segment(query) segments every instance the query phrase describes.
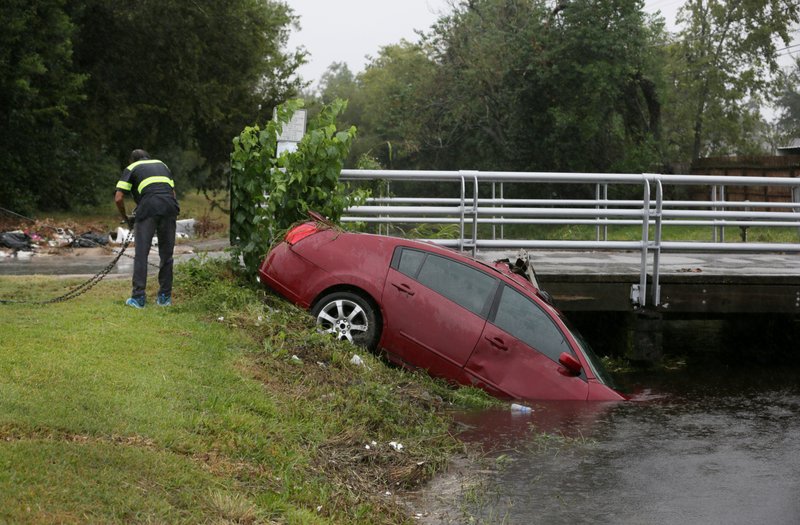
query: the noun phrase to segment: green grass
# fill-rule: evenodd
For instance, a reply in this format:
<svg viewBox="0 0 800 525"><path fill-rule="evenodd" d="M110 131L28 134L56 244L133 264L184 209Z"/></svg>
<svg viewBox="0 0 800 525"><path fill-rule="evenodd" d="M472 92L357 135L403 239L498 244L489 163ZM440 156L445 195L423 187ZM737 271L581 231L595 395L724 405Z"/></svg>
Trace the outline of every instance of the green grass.
<svg viewBox="0 0 800 525"><path fill-rule="evenodd" d="M596 240L596 230L594 226L580 225L534 226L509 225L504 228L504 236L508 239L578 240ZM662 229L662 240L667 241L700 242L713 242L713 232L711 227L668 225ZM747 230L747 242L772 242L795 243L800 242L800 233L797 228L753 227ZM642 236L642 228L638 226L608 226L608 239L618 241L640 241ZM725 242L741 242L741 228L728 226L725 230ZM492 233L491 226L480 226L479 233L481 238L491 238ZM651 225L648 235L650 240L654 240L655 231ZM499 225L495 230L498 238L501 238ZM459 233L455 229L455 237Z"/></svg>
<svg viewBox="0 0 800 525"><path fill-rule="evenodd" d="M0 324L0 523L132 523L402 523L410 521L402 507L383 495L419 485L441 468L458 445L449 433L444 408L448 403L479 405L493 402L473 389L454 390L424 377L386 366L381 360L360 352L367 365L361 368L348 363L355 349L316 333L308 316L275 297L242 284L220 263L200 260L178 267L174 307L136 310L122 306L130 285L127 281L105 281L78 299L50 306L2 305ZM41 300L63 293L73 282L41 277L0 278L0 298ZM388 441L403 442L403 452L392 451Z"/></svg>

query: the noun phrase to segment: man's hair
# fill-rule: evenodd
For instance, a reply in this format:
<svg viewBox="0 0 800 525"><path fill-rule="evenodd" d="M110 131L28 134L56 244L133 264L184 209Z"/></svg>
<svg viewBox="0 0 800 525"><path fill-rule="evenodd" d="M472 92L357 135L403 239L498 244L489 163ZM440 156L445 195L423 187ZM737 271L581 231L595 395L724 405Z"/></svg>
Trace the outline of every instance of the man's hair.
<svg viewBox="0 0 800 525"><path fill-rule="evenodd" d="M129 159L129 163L131 164L138 161L143 160L150 159L149 154L145 150L141 149L136 149L131 152Z"/></svg>

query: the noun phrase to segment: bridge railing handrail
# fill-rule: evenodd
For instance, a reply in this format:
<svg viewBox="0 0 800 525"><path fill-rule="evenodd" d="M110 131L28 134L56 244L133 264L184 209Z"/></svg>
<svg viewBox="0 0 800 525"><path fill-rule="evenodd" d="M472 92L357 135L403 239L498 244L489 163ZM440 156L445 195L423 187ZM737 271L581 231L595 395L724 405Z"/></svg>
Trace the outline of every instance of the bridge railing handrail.
<svg viewBox="0 0 800 525"><path fill-rule="evenodd" d="M654 182L660 179L663 184L678 185L769 186L799 186L800 181L791 177L769 177L667 174L613 174L589 173L531 172L476 171L472 170L452 171L396 170L372 170L342 169L340 179L345 180L380 180L425 181L459 181L462 177L476 179L480 182L528 182L638 184L647 181Z"/></svg>
<svg viewBox="0 0 800 525"><path fill-rule="evenodd" d="M366 204L348 209L341 221L385 224L410 223L458 224L459 239L431 239L436 243L464 250L515 248L629 250L641 250L641 261L638 306L646 306L648 255L652 254L652 301L656 306L660 303L659 260L661 251L800 252L800 243L725 243L725 227L740 227L744 233L749 227L800 227L800 178L704 175L621 174L535 172L384 170L342 170L341 179L348 181L375 181L456 182L461 184L458 197L373 197ZM595 225L596 241L516 240L503 238L503 226L512 224L568 224ZM595 199L526 199L504 198L504 184L523 183L591 184L595 186ZM739 201L726 200L726 188L752 186L786 188L790 189L790 202L765 200ZM696 242L662 241L663 227L677 224L684 226L712 226L713 242ZM668 200L664 198L663 186L689 186L706 187L710 198L706 200ZM642 233L639 241L609 241L606 228L615 225L641 225ZM608 199L608 186L617 184L642 186L642 199ZM492 239L479 239L478 225L492 225ZM478 196L480 184L491 184L491 198ZM495 226L500 226L500 240L494 233ZM470 239L465 237L468 223L471 227ZM467 195L468 184L473 186L472 197ZM496 197L496 187L499 183L500 198Z"/></svg>

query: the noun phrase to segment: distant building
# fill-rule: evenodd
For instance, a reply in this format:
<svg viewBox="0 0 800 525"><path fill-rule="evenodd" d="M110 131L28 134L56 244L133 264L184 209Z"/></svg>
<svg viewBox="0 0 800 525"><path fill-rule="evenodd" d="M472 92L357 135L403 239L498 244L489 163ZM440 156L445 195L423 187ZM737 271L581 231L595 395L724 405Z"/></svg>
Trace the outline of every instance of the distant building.
<svg viewBox="0 0 800 525"><path fill-rule="evenodd" d="M789 145L777 148L778 152L778 155L782 156L793 155L800 155L800 138L796 138L791 141Z"/></svg>
<svg viewBox="0 0 800 525"><path fill-rule="evenodd" d="M740 156L705 158L699 159L692 163L690 173L700 175L735 176L766 177L800 177L800 139L795 139L790 146L779 148L780 154L776 156ZM764 186L728 186L722 200L736 201L795 202L800 201L800 191L793 192L789 187ZM690 191L691 198L698 200L715 200L699 188L692 187Z"/></svg>

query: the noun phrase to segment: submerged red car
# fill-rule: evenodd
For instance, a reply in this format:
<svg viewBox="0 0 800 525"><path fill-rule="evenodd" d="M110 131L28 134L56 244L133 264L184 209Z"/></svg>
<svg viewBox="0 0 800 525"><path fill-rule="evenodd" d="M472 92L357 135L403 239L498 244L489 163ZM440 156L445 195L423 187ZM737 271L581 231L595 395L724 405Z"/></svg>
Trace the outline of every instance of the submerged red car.
<svg viewBox="0 0 800 525"><path fill-rule="evenodd" d="M393 362L462 384L477 386L500 398L539 400L621 400L625 397L613 389L601 364L577 332L569 328L566 319L530 281L514 272L511 265L499 261L493 266L430 243L378 235L345 232L319 221L303 223L290 230L282 242L273 248L259 268L260 281L302 308L309 309L322 330L374 351L381 350Z"/></svg>

